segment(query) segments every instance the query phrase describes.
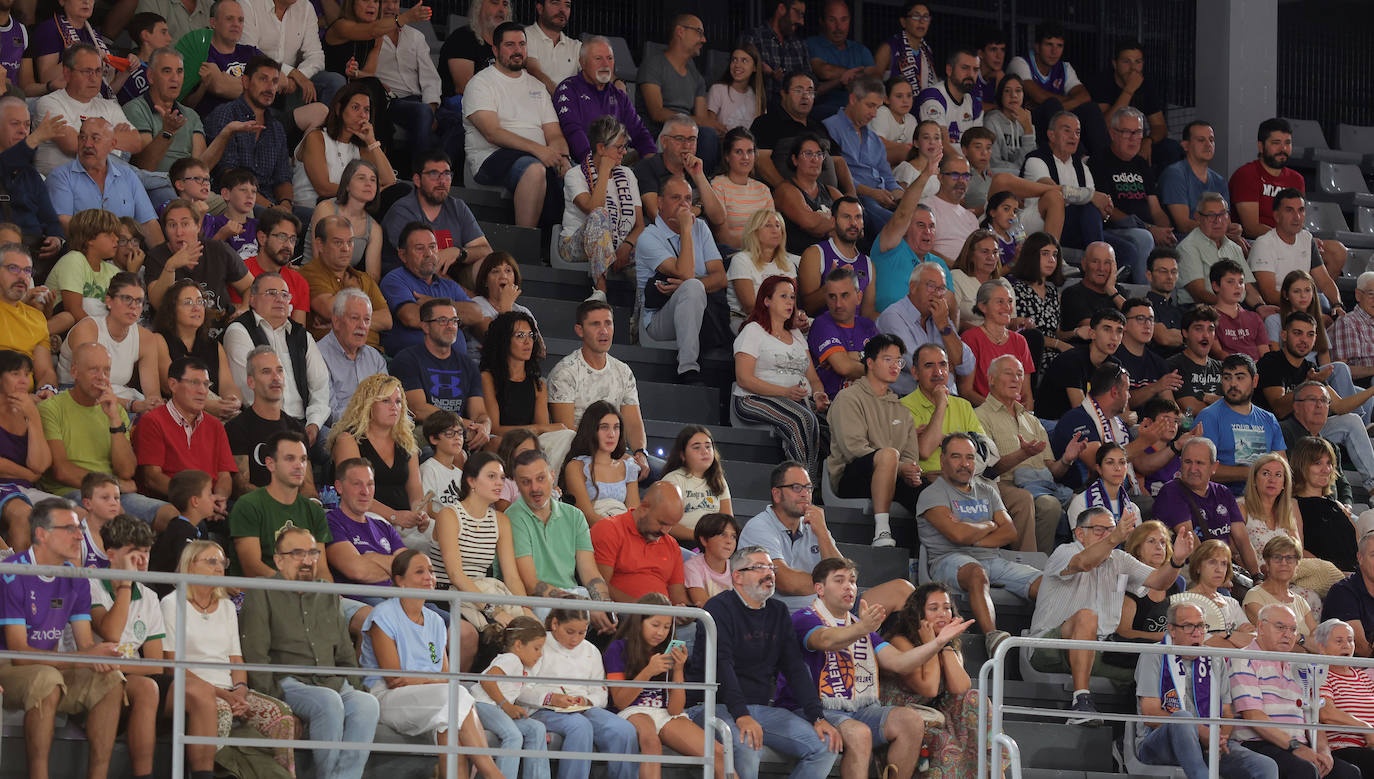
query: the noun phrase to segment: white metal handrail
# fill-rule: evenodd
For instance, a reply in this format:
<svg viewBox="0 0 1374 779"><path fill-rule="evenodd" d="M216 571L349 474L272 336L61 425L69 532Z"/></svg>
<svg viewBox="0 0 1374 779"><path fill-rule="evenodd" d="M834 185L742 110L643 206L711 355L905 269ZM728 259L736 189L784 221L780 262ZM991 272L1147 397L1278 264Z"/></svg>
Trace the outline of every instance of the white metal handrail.
<svg viewBox="0 0 1374 779"><path fill-rule="evenodd" d="M1092 641L1011 636L1003 640L979 672L978 753L978 778L989 778L992 765L1001 758L1001 749L1006 748L1011 756L1020 758L1015 740L1003 731L1003 718L1006 713L1025 714L1065 720L1080 714L1068 709L1037 707L1009 707L1005 705L1005 664L1010 650L1019 647L1023 651L1046 649L1105 651L1143 655L1170 655L1279 661L1310 669L1307 708L1309 723L1266 722L1263 726L1278 729L1308 731L1309 743L1315 744L1317 731L1374 732L1374 728L1318 723L1315 714L1320 708L1320 685L1316 683L1316 668L1334 665L1374 669L1374 658L1350 657L1203 646L1191 647L1172 644ZM1208 759L1210 779L1218 779L1219 761L1218 726L1239 724L1250 725L1250 720L1220 717L1219 673L1211 673L1208 678L1211 689L1208 717L1168 717L1170 722L1207 725L1209 729ZM1139 714L1098 713L1100 719L1125 722L1158 722L1162 717ZM1013 765L1013 775L1018 778L1021 771L1018 758ZM997 749L990 756L989 745Z"/></svg>
<svg viewBox="0 0 1374 779"><path fill-rule="evenodd" d="M63 662L173 667L174 688L184 690L186 669L226 666L230 664L185 659L187 588L191 585L304 593L309 592L382 598L407 597L447 603L453 616L449 626L449 668L458 668L460 653L460 604L466 601L526 607L566 608L572 605L590 611L661 615L690 618L701 624L705 639L703 682L654 682L654 686L672 689L700 689L703 693L703 752L702 757L557 751L555 758L640 763L701 764L705 779L714 777L714 733L722 733L725 766L733 766L733 744L731 727L716 715L717 628L712 616L701 608L542 597L525 597L446 590L424 590L368 585L297 581L274 578L252 578L9 563L0 563L0 576L34 576L173 584L176 589L176 660L127 659L68 653L62 655ZM185 745L199 745L358 750L403 754L520 756L550 753L546 750L464 747L457 742L458 683L490 679L478 673L407 671L407 675L448 680L450 741L446 745L270 739L243 737L198 737L185 734L185 697L174 695L172 738L172 776L184 775ZM318 674L324 669L313 666L233 663L234 670ZM377 676L377 669L328 667L330 676ZM51 657L52 652L0 650L0 657ZM528 676L524 679L535 682L584 683L588 680L549 676ZM644 683L633 680L601 680L608 687L642 687ZM445 761L447 779L458 779L456 761Z"/></svg>

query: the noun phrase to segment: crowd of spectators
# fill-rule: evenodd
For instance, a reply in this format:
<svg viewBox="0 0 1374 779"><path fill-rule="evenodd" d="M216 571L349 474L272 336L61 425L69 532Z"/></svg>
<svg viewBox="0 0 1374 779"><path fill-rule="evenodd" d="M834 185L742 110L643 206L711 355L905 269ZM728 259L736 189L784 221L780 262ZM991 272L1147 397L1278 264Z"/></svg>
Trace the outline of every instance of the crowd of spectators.
<svg viewBox="0 0 1374 779"><path fill-rule="evenodd" d="M707 35L700 17L676 14L639 68L634 100L617 79L611 40L569 36L570 2L538 0L531 25L513 21L507 0L478 0L433 56L422 29L432 10L391 0L119 0L92 26L92 2L63 0L49 16L3 8L0 114L0 541L8 562L461 590L475 597L451 614L423 600L192 585L179 626L177 594L127 582L7 575L0 584L0 647L36 654L0 665L4 707L24 710L29 775L46 777L54 714L84 713L91 778L105 777L122 720L134 776L151 776L154 740L176 695L185 696L189 734L370 742L379 724L433 743L537 749L523 758L470 758L482 776L586 778L591 764L544 752L548 732L574 752L699 754L703 710L682 691L653 684L700 678L707 644L688 620L583 609L575 600L703 607L718 625L719 712L734 728L734 773L753 779L765 744L798 761L794 776L864 775L876 754L885 777L972 775L977 708L959 642L972 627L990 654L1008 635L989 594L997 586L1032 604L1031 635L1370 656L1374 596L1374 476L1374 273L1359 274L1350 310L1340 300L1347 248L1305 230L1304 177L1288 168L1293 130L1277 117L1256 127L1257 157L1226 176L1211 168L1217 139L1203 109L1175 141L1142 43L1122 40L1099 78L1080 78L1055 22L1038 24L1032 50L1009 60L1001 31L937 53L929 44L931 6L910 0L876 52L850 38L851 10L843 0L767 2L718 75L697 69ZM671 347L678 384L719 384L737 424L767 429L782 449L765 496L732 495L726 459L708 425L683 425L665 459L652 457L636 374L615 352L615 284L633 283L632 339ZM1354 776L1374 762L1363 735L1306 736L1261 722L1302 722L1292 664L1234 660L1224 676L1228 776ZM1100 723L1088 679L1134 682L1144 715L1205 713L1208 661L1039 649L1029 663L1070 677L1072 723ZM521 272L541 259L495 250L463 197L462 185L502 189L518 227L554 230L553 252L589 270L572 333L542 331ZM873 548L907 546L928 580L858 585L858 565L842 556L818 497L866 501ZM1359 726L1374 719L1374 683L1362 669L1333 666L1322 687L1321 722ZM221 768L292 777L292 749L186 749L194 779ZM1202 776L1205 745L1191 726L1159 724L1140 743L1139 758ZM317 775L361 777L368 751L315 749ZM180 690L165 669L120 661L173 659L178 629L188 658L226 664L188 673ZM453 735L443 680L406 675L452 669L491 677L460 692ZM558 610L484 602L490 595L574 598ZM544 374L545 339L573 336L578 346ZM233 671L242 663L314 666L314 674ZM719 383L710 364L722 347L733 355L731 379ZM449 621L460 620L460 668L448 666ZM521 681L526 674L586 680L564 687ZM734 513L744 497L768 499L753 518ZM807 10L821 12L822 34L803 39ZM611 762L615 777L657 773Z"/></svg>

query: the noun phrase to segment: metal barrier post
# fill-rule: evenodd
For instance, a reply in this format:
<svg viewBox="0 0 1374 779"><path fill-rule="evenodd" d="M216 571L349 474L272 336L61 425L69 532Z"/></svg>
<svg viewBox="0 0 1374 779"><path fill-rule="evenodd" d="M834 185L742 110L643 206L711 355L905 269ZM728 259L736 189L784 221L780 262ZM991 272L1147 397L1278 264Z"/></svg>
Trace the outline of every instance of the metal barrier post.
<svg viewBox="0 0 1374 779"><path fill-rule="evenodd" d="M178 662L173 669L174 700L172 722L173 745L171 776L180 778L185 776L185 722L186 706L185 695L186 667ZM184 580L176 583L175 596L176 634L174 644L175 659L180 662L185 659L186 636L188 625L186 618L187 594L188 585Z"/></svg>
<svg viewBox="0 0 1374 779"><path fill-rule="evenodd" d="M1210 658L1208 662L1209 674L1209 709L1207 716L1213 719L1219 717L1220 697L1220 684L1216 666L1220 665L1224 672L1227 667L1224 659L1214 663ZM1209 747L1208 757L1209 773L1209 779L1219 779L1219 761L1220 757L1219 728L1218 724L1214 721L1208 723ZM1163 662L1168 662L1167 654Z"/></svg>
<svg viewBox="0 0 1374 779"><path fill-rule="evenodd" d="M451 670L460 668L461 648L461 616L459 616L459 605L451 589L447 602L450 611L449 632L449 666ZM457 746L459 730L462 724L458 722L459 700L459 680L451 676L446 685L449 700L448 719L449 730L446 746ZM456 753L439 756L443 763L443 774L449 779L458 779L458 762Z"/></svg>

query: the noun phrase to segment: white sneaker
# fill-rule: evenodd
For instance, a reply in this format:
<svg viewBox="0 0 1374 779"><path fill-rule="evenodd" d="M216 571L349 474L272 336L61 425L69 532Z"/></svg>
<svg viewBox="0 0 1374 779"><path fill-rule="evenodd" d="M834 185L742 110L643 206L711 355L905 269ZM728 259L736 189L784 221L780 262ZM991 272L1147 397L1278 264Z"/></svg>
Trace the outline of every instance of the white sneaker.
<svg viewBox="0 0 1374 779"><path fill-rule="evenodd" d="M988 657L991 658L994 654L997 647L1005 640L1011 636L1007 631L999 630L993 630L985 633L985 645Z"/></svg>
<svg viewBox="0 0 1374 779"><path fill-rule="evenodd" d="M894 536L888 531L881 531L875 535L871 545L874 547L896 547Z"/></svg>
<svg viewBox="0 0 1374 779"><path fill-rule="evenodd" d="M1091 202L1094 194L1094 190L1090 188L1071 185L1062 185L1062 191L1065 201L1071 205L1085 205Z"/></svg>
<svg viewBox="0 0 1374 779"><path fill-rule="evenodd" d="M602 302L607 302L607 296L605 291L598 289L593 289L591 293L583 300L586 301L596 300Z"/></svg>

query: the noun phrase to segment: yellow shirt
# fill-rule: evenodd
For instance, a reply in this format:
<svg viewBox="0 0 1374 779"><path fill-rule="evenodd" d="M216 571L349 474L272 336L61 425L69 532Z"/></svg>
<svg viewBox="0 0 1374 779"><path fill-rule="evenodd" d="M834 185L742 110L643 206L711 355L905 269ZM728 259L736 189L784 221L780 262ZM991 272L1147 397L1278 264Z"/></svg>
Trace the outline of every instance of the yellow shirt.
<svg viewBox="0 0 1374 779"><path fill-rule="evenodd" d="M21 352L32 357L36 348L41 346L47 348L49 344L49 334L45 319L42 313L30 306L20 303L16 304L0 300L0 348Z"/></svg>
<svg viewBox="0 0 1374 779"><path fill-rule="evenodd" d="M966 400L950 394L943 419L942 434L946 435L953 432L975 432L982 435L984 430L970 403ZM911 411L915 424L918 428L928 423L934 415L934 404L919 389L902 398L901 403ZM923 472L937 472L941 470L940 453L938 449L918 464Z"/></svg>

